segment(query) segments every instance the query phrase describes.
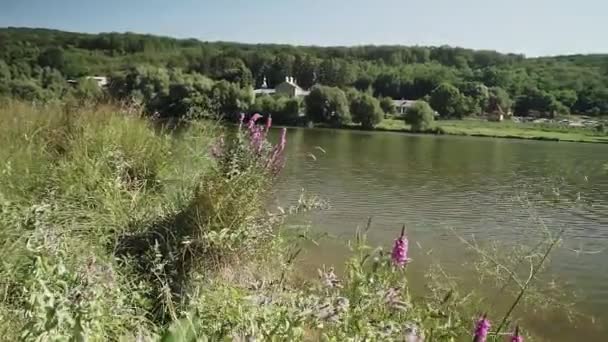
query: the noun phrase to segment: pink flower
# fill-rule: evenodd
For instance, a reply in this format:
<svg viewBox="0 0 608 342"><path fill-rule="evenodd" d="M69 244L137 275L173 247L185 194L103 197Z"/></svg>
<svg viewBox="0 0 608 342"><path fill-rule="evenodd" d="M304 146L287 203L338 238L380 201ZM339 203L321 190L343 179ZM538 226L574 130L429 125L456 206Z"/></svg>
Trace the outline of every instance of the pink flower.
<svg viewBox="0 0 608 342"><path fill-rule="evenodd" d="M284 151L286 144L286 128L282 128L280 139L279 143L275 146L268 160L266 167L271 170L272 173L276 175L283 168L284 164Z"/></svg>
<svg viewBox="0 0 608 342"><path fill-rule="evenodd" d="M476 324L474 337L473 342L486 342L487 336L489 332L491 325L490 321L487 318L487 314L484 314L484 315L480 317Z"/></svg>
<svg viewBox="0 0 608 342"><path fill-rule="evenodd" d="M405 234L405 224L402 229L401 234L395 241L392 251L391 257L393 264L399 267L403 267L407 264L409 260L408 255L408 240Z"/></svg>
<svg viewBox="0 0 608 342"><path fill-rule="evenodd" d="M250 119L248 123L248 129L250 129L251 130L254 126L257 120L263 117L260 114L256 113Z"/></svg>
<svg viewBox="0 0 608 342"><path fill-rule="evenodd" d="M524 342L524 338L519 333L519 326L517 326L515 330L515 331L511 337L510 342Z"/></svg>

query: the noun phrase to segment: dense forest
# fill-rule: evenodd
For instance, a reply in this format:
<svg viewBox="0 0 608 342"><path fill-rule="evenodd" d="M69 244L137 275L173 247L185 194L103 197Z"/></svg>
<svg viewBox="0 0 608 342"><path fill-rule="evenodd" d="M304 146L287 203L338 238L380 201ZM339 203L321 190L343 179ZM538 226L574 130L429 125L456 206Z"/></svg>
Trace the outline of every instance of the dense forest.
<svg viewBox="0 0 608 342"><path fill-rule="evenodd" d="M582 55L530 58L517 54L504 54L492 51L479 51L449 46L431 47L379 46L327 47L209 42L127 33L83 34L44 29L4 28L0 30L0 96L9 96L31 101L49 101L71 96L97 98L102 92L89 82L78 82L78 86L70 86L65 80L77 80L89 75L109 76L111 81L105 96L117 99L139 99L149 113L164 116L178 116L195 113L233 115L241 111L263 110L287 121L293 120L304 106L317 109L313 116L318 120L335 120L331 113L344 112L337 122L357 120L366 125L373 125L374 119L357 114L363 111L372 111L377 117L379 108L385 112L393 111L387 98L416 100L424 99L444 117L479 115L497 108L520 115L539 114L543 115L570 114L602 115L608 113L608 55ZM255 96L251 90L260 86L265 78L270 88L283 81L286 76L293 76L301 87L314 90L306 100Z"/></svg>

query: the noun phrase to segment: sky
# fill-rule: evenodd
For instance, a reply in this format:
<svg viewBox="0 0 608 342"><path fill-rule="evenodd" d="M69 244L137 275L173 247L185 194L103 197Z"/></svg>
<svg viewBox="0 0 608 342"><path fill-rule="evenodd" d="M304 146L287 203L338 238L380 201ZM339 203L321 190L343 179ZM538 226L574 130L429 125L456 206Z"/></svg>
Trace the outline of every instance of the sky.
<svg viewBox="0 0 608 342"><path fill-rule="evenodd" d="M234 41L250 43L278 43L327 46L332 45L392 44L409 45L446 45L520 53L531 56L583 53L608 53L608 0L371 0L308 0L304 1L282 0L175 0L171 1L147 0L0 0L0 26L31 27L49 28L80 32L131 32L155 34L183 38L195 38L207 41Z"/></svg>

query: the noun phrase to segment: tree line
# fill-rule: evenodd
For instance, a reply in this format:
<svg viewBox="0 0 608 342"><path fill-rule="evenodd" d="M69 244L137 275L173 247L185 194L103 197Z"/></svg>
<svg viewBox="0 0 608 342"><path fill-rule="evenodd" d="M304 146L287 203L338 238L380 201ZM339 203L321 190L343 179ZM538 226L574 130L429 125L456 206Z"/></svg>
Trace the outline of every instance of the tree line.
<svg viewBox="0 0 608 342"><path fill-rule="evenodd" d="M81 81L76 89L67 85L65 79L79 79L88 75L105 75L111 78L110 95L120 98L133 97L141 99L150 113L172 116L195 112L231 115L238 111L259 109L280 114L292 121L303 105L314 120L337 122L352 120L373 126L373 117L391 110L386 99L425 100L444 117L460 117L498 110L523 115L537 114L544 115L569 114L599 115L608 113L608 55L565 56L527 59L524 55L472 50L448 46L432 47L377 46L325 47L210 42L126 33L83 34L42 29L0 28L0 95L43 101L71 96L96 96L94 86ZM293 76L304 89L313 88L306 101L284 98L253 98L250 90L261 86L265 78L270 88L283 81L286 76ZM361 118L360 112L373 112L373 116Z"/></svg>

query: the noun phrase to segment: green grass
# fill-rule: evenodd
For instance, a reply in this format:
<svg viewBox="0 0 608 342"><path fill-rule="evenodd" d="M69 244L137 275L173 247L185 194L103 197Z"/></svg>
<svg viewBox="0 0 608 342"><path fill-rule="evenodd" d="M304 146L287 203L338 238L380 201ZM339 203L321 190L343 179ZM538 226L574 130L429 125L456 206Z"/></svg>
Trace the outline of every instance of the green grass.
<svg viewBox="0 0 608 342"><path fill-rule="evenodd" d="M510 138L544 140L581 142L602 143L608 143L608 134L603 134L593 129L577 128L566 127L555 124L515 123L510 121L494 122L472 119L467 119L463 120L440 120L435 122L435 126L442 130L445 134L456 135L489 137L502 138ZM411 127L402 120L396 119L385 119L375 128L379 130L409 132Z"/></svg>

